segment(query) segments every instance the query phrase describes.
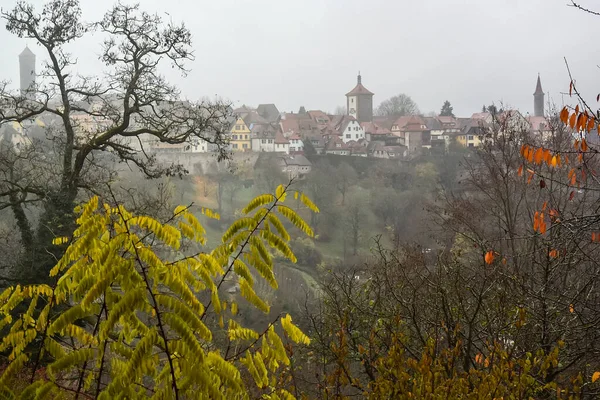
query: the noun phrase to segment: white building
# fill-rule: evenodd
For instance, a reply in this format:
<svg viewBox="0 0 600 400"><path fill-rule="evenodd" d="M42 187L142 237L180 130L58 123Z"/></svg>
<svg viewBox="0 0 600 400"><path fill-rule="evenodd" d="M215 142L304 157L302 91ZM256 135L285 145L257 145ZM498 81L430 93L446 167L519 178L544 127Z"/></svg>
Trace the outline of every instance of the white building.
<svg viewBox="0 0 600 400"><path fill-rule="evenodd" d="M341 138L344 143L347 143L351 141L358 141L365 138L365 133L363 128L360 124L356 119L349 117L351 118L345 118L341 125L339 129L339 133L341 134Z"/></svg>

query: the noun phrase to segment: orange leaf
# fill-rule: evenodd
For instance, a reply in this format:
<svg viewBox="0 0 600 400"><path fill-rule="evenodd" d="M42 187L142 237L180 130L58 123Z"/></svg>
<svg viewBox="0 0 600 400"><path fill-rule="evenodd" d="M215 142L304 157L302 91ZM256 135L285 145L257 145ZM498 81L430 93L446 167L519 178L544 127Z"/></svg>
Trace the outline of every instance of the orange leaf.
<svg viewBox="0 0 600 400"><path fill-rule="evenodd" d="M527 149L527 145L523 144L520 151L521 156L525 157L525 153Z"/></svg>
<svg viewBox="0 0 600 400"><path fill-rule="evenodd" d="M585 139L582 139L581 144L581 150L584 152L588 151L589 148L588 147L587 143Z"/></svg>
<svg viewBox="0 0 600 400"><path fill-rule="evenodd" d="M579 105L576 105L575 112L577 115L579 112Z"/></svg>
<svg viewBox="0 0 600 400"><path fill-rule="evenodd" d="M507 262L506 258L503 258L502 260L502 264L506 265L507 263Z"/></svg>
<svg viewBox="0 0 600 400"><path fill-rule="evenodd" d="M545 210L547 207L547 202L546 200L543 204L542 211L546 211Z"/></svg>
<svg viewBox="0 0 600 400"><path fill-rule="evenodd" d="M574 147L577 151L579 148L580 143L579 140L575 140L574 143Z"/></svg>
<svg viewBox="0 0 600 400"><path fill-rule="evenodd" d="M567 124L569 116L569 112L566 106L561 110L560 115L560 120L565 124Z"/></svg>
<svg viewBox="0 0 600 400"><path fill-rule="evenodd" d="M569 201L572 201L574 197L575 193L575 191L571 191L570 195L569 196Z"/></svg>
<svg viewBox="0 0 600 400"><path fill-rule="evenodd" d="M571 305L570 303L569 308L570 313L574 313L575 309L574 311L574 307L572 303Z"/></svg>
<svg viewBox="0 0 600 400"><path fill-rule="evenodd" d="M522 164L518 169L517 174L519 175L517 176L522 176L523 168Z"/></svg>
<svg viewBox="0 0 600 400"><path fill-rule="evenodd" d="M539 228L539 212L536 211L533 220L533 230L537 232Z"/></svg>
<svg viewBox="0 0 600 400"><path fill-rule="evenodd" d="M539 222L539 231L541 234L545 234L547 226L546 225L543 213L540 213Z"/></svg>
<svg viewBox="0 0 600 400"><path fill-rule="evenodd" d="M597 236L595 232L592 232L591 238L592 236L592 242L595 242L596 240L596 236Z"/></svg>
<svg viewBox="0 0 600 400"><path fill-rule="evenodd" d="M595 383L599 378L600 380L600 371L597 371L593 373L592 378L592 383Z"/></svg>
<svg viewBox="0 0 600 400"><path fill-rule="evenodd" d="M549 166L551 164L552 160L552 155L549 149L545 149L543 153L543 158Z"/></svg>
<svg viewBox="0 0 600 400"><path fill-rule="evenodd" d="M553 156L551 162L552 167L556 167L559 163L557 157L558 156Z"/></svg>
<svg viewBox="0 0 600 400"><path fill-rule="evenodd" d="M572 114L569 120L569 125L573 130L575 127L577 114Z"/></svg>
<svg viewBox="0 0 600 400"><path fill-rule="evenodd" d="M595 122L595 121L594 117L591 117L588 122L587 127L587 132L592 132L590 131L594 128Z"/></svg>
<svg viewBox="0 0 600 400"><path fill-rule="evenodd" d="M552 258L554 258L558 257L559 253L558 250L554 249L549 252L549 256Z"/></svg>
<svg viewBox="0 0 600 400"><path fill-rule="evenodd" d="M536 164L541 164L543 156L543 150L542 148L538 148L535 153L534 159Z"/></svg>
<svg viewBox="0 0 600 400"><path fill-rule="evenodd" d="M488 251L485 255L484 259L487 264L492 264L494 260L495 256L493 251Z"/></svg>

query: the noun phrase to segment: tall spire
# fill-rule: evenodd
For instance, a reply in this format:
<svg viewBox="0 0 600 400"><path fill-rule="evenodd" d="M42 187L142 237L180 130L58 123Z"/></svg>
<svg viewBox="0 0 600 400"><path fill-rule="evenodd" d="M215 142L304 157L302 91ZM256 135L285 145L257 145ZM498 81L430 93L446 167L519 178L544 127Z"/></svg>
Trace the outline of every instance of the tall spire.
<svg viewBox="0 0 600 400"><path fill-rule="evenodd" d="M536 89L534 95L534 116L539 116L543 117L544 115L544 93L542 89L540 76L538 72L538 75Z"/></svg>
<svg viewBox="0 0 600 400"><path fill-rule="evenodd" d="M20 80L20 87L22 95L32 97L33 95L33 89L35 85L36 71L35 72L36 61L36 57L34 53L26 46L24 50L19 54Z"/></svg>
<svg viewBox="0 0 600 400"><path fill-rule="evenodd" d="M540 75L538 72L537 84L536 85L536 89L534 95L544 94L542 89Z"/></svg>
<svg viewBox="0 0 600 400"><path fill-rule="evenodd" d="M357 78L357 83L358 85L362 84L361 79L361 75L359 70Z"/></svg>

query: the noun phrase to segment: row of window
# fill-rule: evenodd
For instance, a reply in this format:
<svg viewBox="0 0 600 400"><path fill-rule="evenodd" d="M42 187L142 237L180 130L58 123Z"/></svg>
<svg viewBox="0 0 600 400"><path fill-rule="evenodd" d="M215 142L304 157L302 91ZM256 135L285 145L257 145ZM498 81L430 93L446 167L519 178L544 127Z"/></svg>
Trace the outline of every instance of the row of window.
<svg viewBox="0 0 600 400"><path fill-rule="evenodd" d="M232 135L232 139L235 140L248 140L248 136L247 134L245 135L240 135L242 134L238 135ZM239 136L239 138L237 137Z"/></svg>
<svg viewBox="0 0 600 400"><path fill-rule="evenodd" d="M351 139L352 134L351 136L351 134L346 134L346 138L349 139ZM355 134L356 139L359 139L359 134Z"/></svg>
<svg viewBox="0 0 600 400"><path fill-rule="evenodd" d="M359 130L359 127L355 126L357 127L354 127L354 130L357 131ZM351 131L352 129L349 125L348 127L348 131Z"/></svg>

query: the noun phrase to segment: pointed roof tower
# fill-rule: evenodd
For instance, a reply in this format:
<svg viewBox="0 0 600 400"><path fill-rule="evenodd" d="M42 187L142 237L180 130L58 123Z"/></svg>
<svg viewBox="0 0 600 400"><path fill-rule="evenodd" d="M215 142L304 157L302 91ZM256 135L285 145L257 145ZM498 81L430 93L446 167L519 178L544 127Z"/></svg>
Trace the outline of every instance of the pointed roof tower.
<svg viewBox="0 0 600 400"><path fill-rule="evenodd" d="M543 117L544 115L544 93L542 89L540 75L538 74L536 89L534 95L534 116Z"/></svg>
<svg viewBox="0 0 600 400"><path fill-rule="evenodd" d="M535 95L543 95L544 93L542 89L540 75L538 72L538 75L536 87L534 94Z"/></svg>
<svg viewBox="0 0 600 400"><path fill-rule="evenodd" d="M345 96L361 95L359 94L375 95L367 89L362 85L362 80L361 78L360 71L357 77L357 84L352 91L348 92Z"/></svg>
<svg viewBox="0 0 600 400"><path fill-rule="evenodd" d="M19 54L19 57L35 57L35 54L29 49L27 45L26 45L25 49Z"/></svg>

